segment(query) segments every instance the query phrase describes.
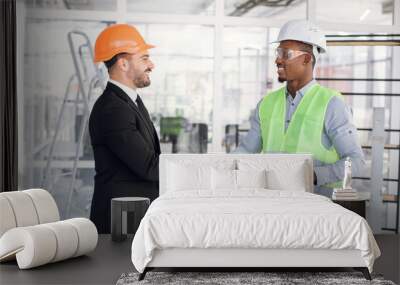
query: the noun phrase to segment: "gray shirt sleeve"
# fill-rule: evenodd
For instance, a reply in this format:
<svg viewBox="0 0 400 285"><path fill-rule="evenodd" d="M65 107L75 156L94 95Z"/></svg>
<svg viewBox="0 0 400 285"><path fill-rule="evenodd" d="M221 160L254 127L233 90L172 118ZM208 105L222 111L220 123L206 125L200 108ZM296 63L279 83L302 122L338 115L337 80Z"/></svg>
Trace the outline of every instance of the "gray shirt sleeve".
<svg viewBox="0 0 400 285"><path fill-rule="evenodd" d="M259 113L259 107L261 103L262 99L257 105L255 110L252 113L250 117L250 129L246 135L241 141L238 147L231 153L260 153L262 149L262 143L260 126Z"/></svg>
<svg viewBox="0 0 400 285"><path fill-rule="evenodd" d="M337 97L333 97L330 101L326 112L324 126L325 130L324 131L330 142L334 147L338 153L340 160L333 164L326 164L316 161L314 169L317 179L317 184L318 186L342 180L344 176L344 162L347 156L352 160L352 176L359 176L364 172L365 163L363 153L357 139L357 131L352 121L352 112L350 107L341 99Z"/></svg>

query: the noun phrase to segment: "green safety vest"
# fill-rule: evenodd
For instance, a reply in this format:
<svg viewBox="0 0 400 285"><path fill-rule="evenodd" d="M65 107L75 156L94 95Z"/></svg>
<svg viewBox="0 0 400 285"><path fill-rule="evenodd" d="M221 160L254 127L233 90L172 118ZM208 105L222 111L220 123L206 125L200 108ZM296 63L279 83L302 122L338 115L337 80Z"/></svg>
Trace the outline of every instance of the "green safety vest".
<svg viewBox="0 0 400 285"><path fill-rule="evenodd" d="M331 164L337 162L340 158L334 147L327 149L323 146L321 139L324 126L324 121L325 115L329 101L335 96L342 98L342 95L336 91L315 84L306 92L295 111L293 115L286 131L285 130L286 104L286 96L285 87L279 89L265 96L260 105L259 112L262 142L262 149L263 153L270 152L297 153L311 153L314 159L318 160L324 163ZM338 183L323 186L329 187L337 187Z"/></svg>

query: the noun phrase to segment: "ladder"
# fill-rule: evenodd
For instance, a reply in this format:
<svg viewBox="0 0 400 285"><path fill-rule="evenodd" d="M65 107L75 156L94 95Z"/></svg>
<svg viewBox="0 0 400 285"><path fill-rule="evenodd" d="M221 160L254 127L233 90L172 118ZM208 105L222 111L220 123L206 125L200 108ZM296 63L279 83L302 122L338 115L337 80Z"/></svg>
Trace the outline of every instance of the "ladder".
<svg viewBox="0 0 400 285"><path fill-rule="evenodd" d="M105 89L105 74L93 61L93 49L89 37L81 31L74 30L69 32L67 36L69 47L73 62L75 73L69 78L59 114L57 120L54 135L51 140L42 184L44 188L49 190L50 193L54 192L53 185L54 179L51 174L55 156L55 151L58 141L59 135L64 123L62 119L69 104L73 104L78 114L79 108L83 110L81 119L79 123L79 129L76 142L74 143L72 166L70 171L63 173L62 176L71 175L67 189L68 193L68 197L66 214L66 218L70 217L72 197L75 187L79 160L82 155L83 141L90 113L90 101L94 89L98 87ZM71 91L73 84L77 84L78 87L73 97ZM84 58L88 55L89 59ZM86 62L89 61L91 66Z"/></svg>

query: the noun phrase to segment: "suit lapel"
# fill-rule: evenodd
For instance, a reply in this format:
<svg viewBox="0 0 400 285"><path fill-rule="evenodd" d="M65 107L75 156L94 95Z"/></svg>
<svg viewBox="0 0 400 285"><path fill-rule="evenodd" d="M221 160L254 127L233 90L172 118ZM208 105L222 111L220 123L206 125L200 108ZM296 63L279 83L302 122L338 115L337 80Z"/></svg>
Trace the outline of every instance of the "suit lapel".
<svg viewBox="0 0 400 285"><path fill-rule="evenodd" d="M154 127L151 122L152 121L148 122L149 119L146 118L144 113L143 115L141 111L140 111L138 107L132 100L122 89L115 85L109 82L107 85L106 89L109 88L115 92L112 93L114 93L128 104L138 115L143 125L147 135L146 137L150 140L154 147L156 147L153 132ZM148 124L150 123L151 125Z"/></svg>
<svg viewBox="0 0 400 285"><path fill-rule="evenodd" d="M137 101L139 110L146 119L148 126L151 131L153 135L151 137L158 153L161 153L159 139L155 128L152 122L149 114L140 96L138 95Z"/></svg>
<svg viewBox="0 0 400 285"><path fill-rule="evenodd" d="M147 127L150 134L150 136L155 147L159 145L156 140L154 135L155 129L150 117L150 116L141 99L139 95L138 96L137 101L138 105L135 104L135 108L136 106L143 117Z"/></svg>

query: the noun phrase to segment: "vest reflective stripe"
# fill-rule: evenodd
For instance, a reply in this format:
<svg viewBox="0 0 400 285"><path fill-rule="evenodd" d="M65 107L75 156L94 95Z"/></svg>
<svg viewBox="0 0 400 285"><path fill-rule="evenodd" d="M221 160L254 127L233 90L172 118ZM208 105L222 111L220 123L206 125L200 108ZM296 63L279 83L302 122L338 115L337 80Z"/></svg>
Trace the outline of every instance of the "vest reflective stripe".
<svg viewBox="0 0 400 285"><path fill-rule="evenodd" d="M327 107L330 100L335 96L342 98L340 93L316 84L309 89L300 102L293 115L285 133L286 103L286 98L285 87L284 87L265 96L260 105L259 112L262 142L262 152L269 152L300 153L311 153L315 159L328 164L334 163L339 160L339 156L334 148L326 149L323 145L321 140L324 127L324 120Z"/></svg>

